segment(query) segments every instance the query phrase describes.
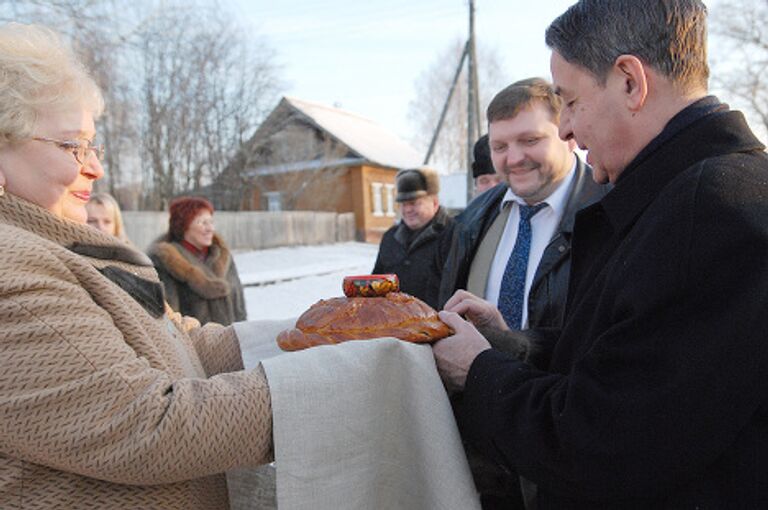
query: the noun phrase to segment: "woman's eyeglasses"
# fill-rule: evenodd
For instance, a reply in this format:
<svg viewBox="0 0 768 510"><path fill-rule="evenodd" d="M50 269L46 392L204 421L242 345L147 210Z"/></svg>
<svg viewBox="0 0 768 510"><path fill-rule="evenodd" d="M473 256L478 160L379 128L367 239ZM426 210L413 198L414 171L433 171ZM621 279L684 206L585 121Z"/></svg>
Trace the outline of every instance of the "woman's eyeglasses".
<svg viewBox="0 0 768 510"><path fill-rule="evenodd" d="M72 140L59 140L41 137L32 137L33 140L53 144L61 149L72 153L79 164L85 165L88 159L91 154L95 155L98 160L102 160L104 153L104 148L103 144L91 146L89 142L84 142Z"/></svg>

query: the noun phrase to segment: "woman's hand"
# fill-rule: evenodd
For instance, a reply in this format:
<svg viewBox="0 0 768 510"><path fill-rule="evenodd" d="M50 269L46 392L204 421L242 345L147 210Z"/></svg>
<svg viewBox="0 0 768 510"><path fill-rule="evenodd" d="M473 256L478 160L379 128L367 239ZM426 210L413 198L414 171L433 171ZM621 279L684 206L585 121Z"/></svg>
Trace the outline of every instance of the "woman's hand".
<svg viewBox="0 0 768 510"><path fill-rule="evenodd" d="M492 328L502 330L509 330L509 329L498 308L491 303L465 290L459 290L445 303L444 310L449 312L453 312L465 317L478 328Z"/></svg>

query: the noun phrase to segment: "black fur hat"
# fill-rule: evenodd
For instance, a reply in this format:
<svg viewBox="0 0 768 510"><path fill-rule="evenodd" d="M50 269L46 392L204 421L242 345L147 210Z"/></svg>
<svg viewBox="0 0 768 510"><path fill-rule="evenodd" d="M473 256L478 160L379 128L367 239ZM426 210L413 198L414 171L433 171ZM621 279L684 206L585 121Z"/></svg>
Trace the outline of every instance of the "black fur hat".
<svg viewBox="0 0 768 510"><path fill-rule="evenodd" d="M397 188L396 201L399 202L413 200L426 195L437 195L439 191L439 178L435 170L425 167L409 169L399 171L396 176L396 190Z"/></svg>
<svg viewBox="0 0 768 510"><path fill-rule="evenodd" d="M494 174L496 173L492 163L490 152L489 141L488 135L487 134L479 138L475 144L473 150L474 160L472 166L472 170L473 178L477 178L481 175L488 174Z"/></svg>

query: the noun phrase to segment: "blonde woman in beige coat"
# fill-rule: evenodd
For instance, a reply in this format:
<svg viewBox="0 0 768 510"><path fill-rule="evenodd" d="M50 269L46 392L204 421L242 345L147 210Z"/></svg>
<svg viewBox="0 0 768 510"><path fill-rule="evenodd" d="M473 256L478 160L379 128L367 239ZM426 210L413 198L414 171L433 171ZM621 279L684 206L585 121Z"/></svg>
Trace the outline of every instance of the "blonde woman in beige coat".
<svg viewBox="0 0 768 510"><path fill-rule="evenodd" d="M224 470L267 462L271 454L271 407L264 371L243 372L240 349L233 329L214 325L182 331L177 317L167 313L157 275L148 258L114 237L86 225L86 206L94 182L103 176L99 146L94 144L94 120L102 111L102 98L95 84L53 32L39 27L10 24L0 27L0 508L97 508L212 509L228 507Z"/></svg>

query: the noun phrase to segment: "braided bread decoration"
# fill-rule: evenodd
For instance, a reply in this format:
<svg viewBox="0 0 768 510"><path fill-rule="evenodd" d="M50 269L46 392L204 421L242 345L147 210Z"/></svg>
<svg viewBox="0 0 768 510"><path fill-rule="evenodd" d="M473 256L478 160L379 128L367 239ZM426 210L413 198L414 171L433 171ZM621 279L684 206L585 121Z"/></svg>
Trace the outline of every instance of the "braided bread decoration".
<svg viewBox="0 0 768 510"><path fill-rule="evenodd" d="M393 292L381 297L339 297L317 302L299 317L295 328L281 332L276 339L280 348L287 351L299 350L319 345L333 344L351 340L392 337L415 343L432 342L453 334L452 330L439 319L435 310L419 299L405 293Z"/></svg>

